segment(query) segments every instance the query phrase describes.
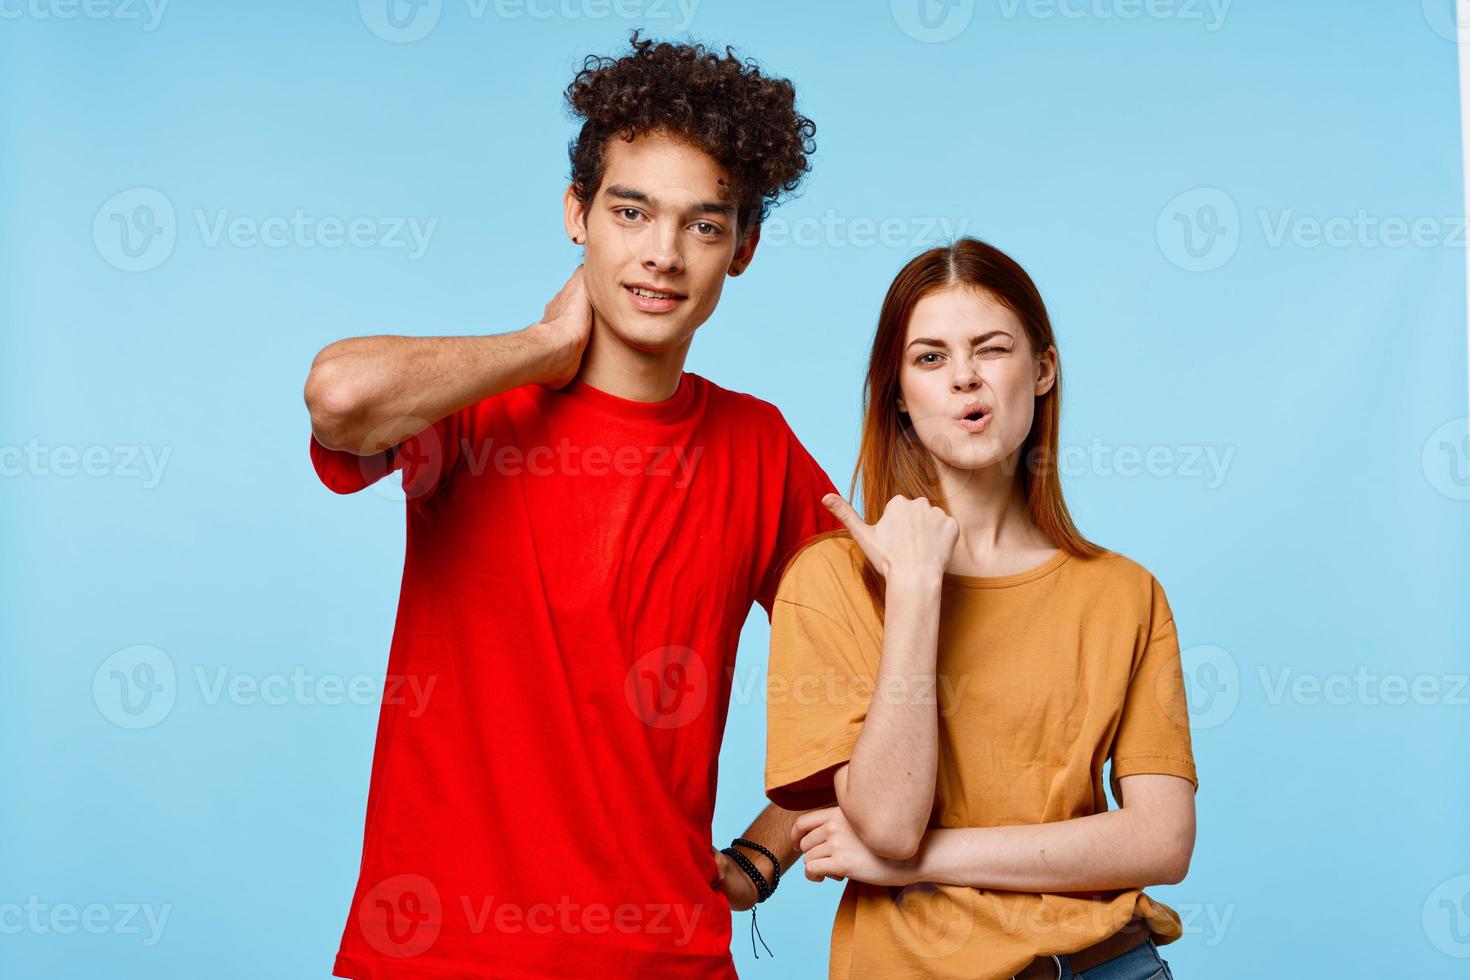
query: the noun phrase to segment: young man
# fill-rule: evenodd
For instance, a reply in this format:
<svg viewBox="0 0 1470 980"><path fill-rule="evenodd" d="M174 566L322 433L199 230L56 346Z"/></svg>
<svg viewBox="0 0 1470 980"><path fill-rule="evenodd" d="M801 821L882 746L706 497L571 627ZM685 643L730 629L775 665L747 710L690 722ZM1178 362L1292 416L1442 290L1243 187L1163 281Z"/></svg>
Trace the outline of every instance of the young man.
<svg viewBox="0 0 1470 980"><path fill-rule="evenodd" d="M583 262L531 327L488 337L365 337L335 342L317 355L306 384L315 470L332 491L352 493L399 469L408 501L405 569L371 776L360 877L333 974L361 980L423 980L461 977L731 978L730 912L756 902L755 881L710 844L717 766L739 633L753 601L770 611L782 565L808 537L837 526L820 501L834 487L771 405L682 371L692 337L716 307L725 279L749 267L767 210L806 173L814 125L795 111L793 87L732 56L689 45L654 44L633 34L631 51L619 59L589 58L566 93L583 126L571 147L572 179L564 199L567 235L585 247ZM789 836L794 814L769 806L744 834L789 866L797 856ZM743 851L768 881L776 871L757 848ZM395 696L395 688L428 692L427 699Z"/></svg>

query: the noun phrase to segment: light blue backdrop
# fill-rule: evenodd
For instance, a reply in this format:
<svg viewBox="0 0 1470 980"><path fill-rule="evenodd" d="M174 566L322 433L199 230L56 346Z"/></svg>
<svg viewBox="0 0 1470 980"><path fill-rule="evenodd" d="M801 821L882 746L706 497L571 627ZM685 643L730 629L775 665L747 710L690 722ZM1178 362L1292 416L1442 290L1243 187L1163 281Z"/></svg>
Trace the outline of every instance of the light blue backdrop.
<svg viewBox="0 0 1470 980"><path fill-rule="evenodd" d="M361 333L497 332L530 323L575 261L558 216L566 168L561 92L583 53L618 50L630 26L736 44L795 82L821 146L806 193L773 218L760 254L696 342L690 369L776 402L839 484L854 461L859 379L882 291L906 258L958 232L979 235L1011 251L1041 283L1062 340L1069 500L1085 534L1146 564L1168 589L1185 649L1201 781L1198 849L1186 882L1153 892L1182 912L1188 933L1164 952L1182 978L1463 976L1470 961L1467 554L1466 318L1459 122L1449 0L1235 0L896 0L837 5L715 0L430 0L416 21L390 21L372 2L0 0L0 533L0 690L0 976L19 978L324 978L354 885L376 712L401 570L403 512L387 492L335 498L312 475L301 387L312 353L334 338ZM764 614L746 628L723 762L715 839L733 837L762 805ZM821 977L838 884L812 885L794 874L760 918L777 960L751 960L746 915L736 917L733 948L745 977ZM111 677L153 668L154 700L122 703Z"/></svg>

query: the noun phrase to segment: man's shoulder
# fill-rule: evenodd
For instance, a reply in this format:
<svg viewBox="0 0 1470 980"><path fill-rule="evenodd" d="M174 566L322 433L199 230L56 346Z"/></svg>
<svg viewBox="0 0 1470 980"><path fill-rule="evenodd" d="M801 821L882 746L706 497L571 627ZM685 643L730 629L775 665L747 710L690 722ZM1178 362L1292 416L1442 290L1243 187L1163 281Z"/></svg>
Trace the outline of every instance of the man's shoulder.
<svg viewBox="0 0 1470 980"><path fill-rule="evenodd" d="M723 387L705 377L689 372L689 377L705 389L707 406L719 417L736 418L748 426L753 423L762 427L761 431L785 435L791 431L784 415L776 405L755 395Z"/></svg>

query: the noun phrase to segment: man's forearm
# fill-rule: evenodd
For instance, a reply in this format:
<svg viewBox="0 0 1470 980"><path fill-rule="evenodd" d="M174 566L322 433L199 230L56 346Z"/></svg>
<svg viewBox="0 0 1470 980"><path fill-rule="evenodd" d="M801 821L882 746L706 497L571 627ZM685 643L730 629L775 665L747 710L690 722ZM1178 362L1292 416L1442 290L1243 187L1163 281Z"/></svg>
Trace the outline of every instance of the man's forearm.
<svg viewBox="0 0 1470 980"><path fill-rule="evenodd" d="M1146 813L1123 808L1067 820L1031 825L976 828L930 829L914 859L914 880L975 887L1028 892L1057 892L1103 890L1172 883L1176 878L1167 849L1151 831Z"/></svg>
<svg viewBox="0 0 1470 980"><path fill-rule="evenodd" d="M436 337L372 336L339 340L321 351L313 363L304 391L317 440L328 447L367 456L399 443L459 409L500 392L550 377L561 354L554 336L537 324L520 331L490 336Z"/></svg>
<svg viewBox="0 0 1470 980"><path fill-rule="evenodd" d="M764 847L777 856L783 872L794 864L801 856L801 851L791 839L792 827L799 813L770 804L753 821L742 836ZM758 853L743 849L769 881L772 877L771 861Z"/></svg>

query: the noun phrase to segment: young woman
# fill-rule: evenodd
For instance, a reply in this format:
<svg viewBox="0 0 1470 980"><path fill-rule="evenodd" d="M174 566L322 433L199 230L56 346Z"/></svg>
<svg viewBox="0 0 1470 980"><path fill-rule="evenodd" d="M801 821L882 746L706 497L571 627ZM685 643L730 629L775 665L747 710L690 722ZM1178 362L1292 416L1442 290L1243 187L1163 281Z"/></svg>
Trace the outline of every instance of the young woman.
<svg viewBox="0 0 1470 980"><path fill-rule="evenodd" d="M790 563L773 610L768 693L767 795L783 808L805 810L794 830L809 879L847 880L832 936L829 977L1147 980L1173 976L1155 948L1181 937L1180 918L1141 889L1184 879L1193 849L1195 772L1176 630L1164 590L1142 565L1082 538L1065 507L1057 472L1060 364L1048 315L1033 281L1011 258L984 242L965 239L914 258L898 275L883 304L866 380L863 437L855 480L867 512L865 518L835 494L824 501L849 530L819 538ZM1109 810L1101 773L1109 759L1116 809Z"/></svg>

